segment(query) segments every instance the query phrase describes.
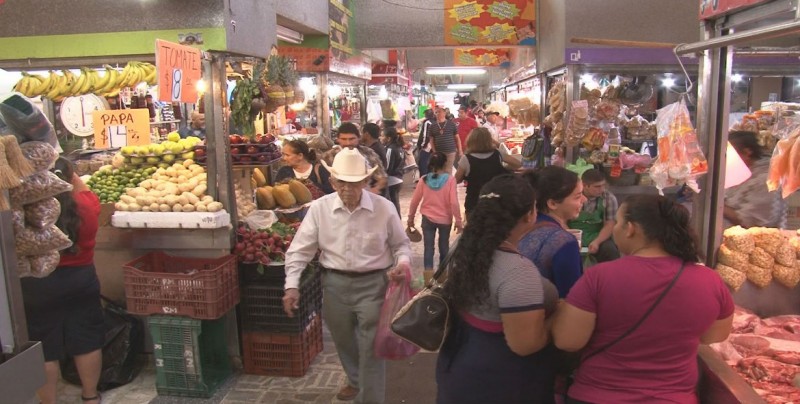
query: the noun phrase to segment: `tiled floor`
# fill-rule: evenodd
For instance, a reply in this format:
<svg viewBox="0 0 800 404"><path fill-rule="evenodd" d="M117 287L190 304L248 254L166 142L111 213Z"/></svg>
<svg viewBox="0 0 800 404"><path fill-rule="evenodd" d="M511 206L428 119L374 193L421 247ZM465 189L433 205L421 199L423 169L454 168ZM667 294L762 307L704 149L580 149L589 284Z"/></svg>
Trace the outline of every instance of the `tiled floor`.
<svg viewBox="0 0 800 404"><path fill-rule="evenodd" d="M127 385L103 393L103 404L248 404L253 403L278 404L321 403L340 404L344 402L335 399L335 395L346 380L329 334L326 328L323 334L324 350L315 359L309 371L303 378L272 377L248 375L237 372L209 399L199 399L163 396L157 396L155 386L155 372L151 357L148 365L135 380ZM433 379L433 366L436 354L420 353L405 361L390 362L387 369L387 403L402 403L425 404L435 402L435 383ZM61 382L59 386L59 404L80 404L80 388ZM401 206L404 224L413 189L412 178L408 175L401 194ZM412 265L415 271L422 271L423 243L412 243ZM462 207L465 191L464 187L457 187ZM457 237L453 231L451 239Z"/></svg>

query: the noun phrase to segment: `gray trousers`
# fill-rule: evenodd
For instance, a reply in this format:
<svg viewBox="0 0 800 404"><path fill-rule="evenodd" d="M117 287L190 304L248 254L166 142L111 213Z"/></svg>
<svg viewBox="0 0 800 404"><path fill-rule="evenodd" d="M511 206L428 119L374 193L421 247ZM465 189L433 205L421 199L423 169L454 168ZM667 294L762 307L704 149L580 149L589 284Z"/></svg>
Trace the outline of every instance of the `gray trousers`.
<svg viewBox="0 0 800 404"><path fill-rule="evenodd" d="M380 313L388 283L386 273L382 271L361 277L351 277L324 270L322 277L323 291L323 315L335 344L340 360L350 385L361 390L354 402L360 404L382 404L385 399L385 361L376 357L374 353L374 344Z"/></svg>

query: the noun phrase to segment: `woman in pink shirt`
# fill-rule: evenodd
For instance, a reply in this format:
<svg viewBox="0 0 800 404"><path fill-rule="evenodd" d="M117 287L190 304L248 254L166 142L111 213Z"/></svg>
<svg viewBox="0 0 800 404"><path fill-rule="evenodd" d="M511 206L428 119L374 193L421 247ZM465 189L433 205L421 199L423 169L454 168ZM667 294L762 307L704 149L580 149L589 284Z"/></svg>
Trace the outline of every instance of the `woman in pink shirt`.
<svg viewBox="0 0 800 404"><path fill-rule="evenodd" d="M439 264L441 264L448 253L451 226L455 217L455 224L456 232L460 233L463 229L462 218L457 198L455 178L449 174L450 167L445 168L447 157L443 152L433 152L430 158L428 167L429 172L418 182L410 204L407 222L409 227L413 227L416 212L421 201L422 226L424 246L424 254L423 258L426 282L433 273L434 241L436 232L439 231Z"/></svg>
<svg viewBox="0 0 800 404"><path fill-rule="evenodd" d="M684 207L658 195L635 195L627 199L618 210L612 237L625 257L590 267L573 287L555 315L552 331L555 345L564 351L581 351L582 361L575 375L575 381L568 392L568 403L679 403L694 404L699 402L695 392L698 375L696 358L699 345L726 340L731 328L734 305L729 291L716 272L700 263L695 234L689 224L689 214Z"/></svg>

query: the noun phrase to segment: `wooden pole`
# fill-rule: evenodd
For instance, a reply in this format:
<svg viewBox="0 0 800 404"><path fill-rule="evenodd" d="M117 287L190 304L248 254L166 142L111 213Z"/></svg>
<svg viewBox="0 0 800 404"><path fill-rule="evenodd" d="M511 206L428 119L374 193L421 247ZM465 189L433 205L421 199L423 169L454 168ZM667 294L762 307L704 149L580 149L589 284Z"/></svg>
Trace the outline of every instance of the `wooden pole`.
<svg viewBox="0 0 800 404"><path fill-rule="evenodd" d="M666 48L673 49L677 44L659 42L639 41L605 39L578 37L570 38L572 43L600 45L624 47L651 48Z"/></svg>

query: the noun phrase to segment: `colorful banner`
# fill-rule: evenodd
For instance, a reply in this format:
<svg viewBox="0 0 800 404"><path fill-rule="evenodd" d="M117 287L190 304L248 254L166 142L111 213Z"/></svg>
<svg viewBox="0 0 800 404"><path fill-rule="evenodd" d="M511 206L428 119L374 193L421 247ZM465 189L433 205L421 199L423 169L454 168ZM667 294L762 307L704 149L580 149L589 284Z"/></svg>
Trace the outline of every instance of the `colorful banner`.
<svg viewBox="0 0 800 404"><path fill-rule="evenodd" d="M159 89L158 100L167 102L178 101L189 103L197 103L197 83L201 78L201 51L195 48L157 39L156 44L156 61Z"/></svg>
<svg viewBox="0 0 800 404"><path fill-rule="evenodd" d="M94 148L99 149L116 148L126 146L140 146L150 144L150 122L148 109L126 109L124 110L111 110L97 111L93 112L94 144Z"/></svg>
<svg viewBox="0 0 800 404"><path fill-rule="evenodd" d="M350 27L354 24L351 0L330 0L329 9L329 28L330 48L333 57L341 60L346 59L355 53L353 46L353 36Z"/></svg>
<svg viewBox="0 0 800 404"><path fill-rule="evenodd" d="M454 65L459 66L501 66L510 65L510 50L506 48L498 49L491 49L473 48L469 49L466 48L462 49L454 49Z"/></svg>
<svg viewBox="0 0 800 404"><path fill-rule="evenodd" d="M444 0L444 23L445 45L535 45L535 0Z"/></svg>
<svg viewBox="0 0 800 404"><path fill-rule="evenodd" d="M768 0L700 0L699 15L699 19L713 19L723 14L726 14L739 9L766 2Z"/></svg>

